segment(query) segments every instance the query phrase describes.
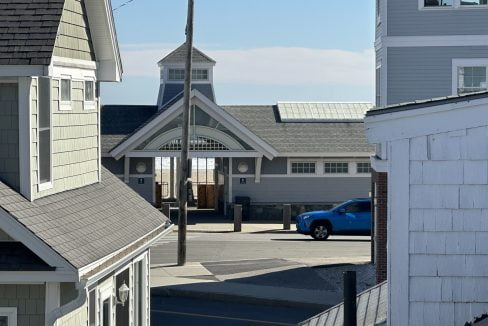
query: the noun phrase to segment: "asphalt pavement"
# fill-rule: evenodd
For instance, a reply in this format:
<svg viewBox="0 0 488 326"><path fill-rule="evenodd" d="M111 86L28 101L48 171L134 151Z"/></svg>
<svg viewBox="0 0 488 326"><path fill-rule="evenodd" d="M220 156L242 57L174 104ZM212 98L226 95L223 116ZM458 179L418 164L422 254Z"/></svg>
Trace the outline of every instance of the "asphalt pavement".
<svg viewBox="0 0 488 326"><path fill-rule="evenodd" d="M226 325L239 326L249 325L256 326L285 325L283 326L293 325L314 315L320 312L320 309L310 309L306 308L296 309L291 308L258 304L249 304L211 300L207 300L173 297L165 297L159 296L152 299L151 316L151 324L169 326L173 325L184 326L188 325L215 326L222 326Z"/></svg>

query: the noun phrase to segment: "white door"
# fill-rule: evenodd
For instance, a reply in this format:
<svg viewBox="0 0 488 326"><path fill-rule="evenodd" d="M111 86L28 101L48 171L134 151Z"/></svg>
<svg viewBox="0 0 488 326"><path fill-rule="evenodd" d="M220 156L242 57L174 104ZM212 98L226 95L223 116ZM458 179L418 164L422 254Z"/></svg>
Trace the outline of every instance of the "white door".
<svg viewBox="0 0 488 326"><path fill-rule="evenodd" d="M113 285L112 279L101 286L100 285L99 292L99 326L110 326L114 325L113 320L114 320L113 315Z"/></svg>

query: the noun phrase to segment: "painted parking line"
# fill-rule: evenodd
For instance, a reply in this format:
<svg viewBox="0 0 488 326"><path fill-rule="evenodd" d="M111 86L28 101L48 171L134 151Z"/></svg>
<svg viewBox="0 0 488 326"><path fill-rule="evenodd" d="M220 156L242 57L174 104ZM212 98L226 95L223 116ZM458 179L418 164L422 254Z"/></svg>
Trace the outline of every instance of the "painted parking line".
<svg viewBox="0 0 488 326"><path fill-rule="evenodd" d="M259 320L243 318L231 317L220 316L214 315L208 315L195 313L191 313L171 311L165 310L151 309L151 312L180 315L196 317L201 317L205 318L225 320L245 322L260 324L279 325L288 326L292 326L296 324L279 322L275 322Z"/></svg>

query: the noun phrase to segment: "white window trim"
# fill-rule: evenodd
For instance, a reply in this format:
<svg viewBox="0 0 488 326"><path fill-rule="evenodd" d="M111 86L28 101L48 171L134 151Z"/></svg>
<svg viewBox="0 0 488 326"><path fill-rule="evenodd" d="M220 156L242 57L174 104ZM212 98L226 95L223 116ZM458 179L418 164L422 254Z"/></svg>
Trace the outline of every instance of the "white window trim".
<svg viewBox="0 0 488 326"><path fill-rule="evenodd" d="M96 110L97 108L96 101L97 103L96 94L96 83L95 79L87 76L85 80L83 80L83 109L86 110ZM85 98L86 86L86 82L89 81L93 82L93 93L94 99L92 100L86 100Z"/></svg>
<svg viewBox="0 0 488 326"><path fill-rule="evenodd" d="M357 173L356 167L357 163L368 163L370 162L369 158L362 159L354 158L320 158L316 159L304 158L302 159L288 158L287 167L287 175L261 175L264 177L323 177L327 178L344 177L370 177L372 173ZM297 162L312 162L316 164L315 174L299 173L291 173L291 164ZM324 162L339 162L348 163L348 173L325 173ZM240 177L244 177L244 175L239 175Z"/></svg>
<svg viewBox="0 0 488 326"><path fill-rule="evenodd" d="M37 187L39 192L51 189L54 187L53 182L53 124L53 118L52 97L52 83L50 88L51 96L50 119L50 181L41 183L40 176L39 147L37 146L37 177L38 186ZM39 142L39 133L40 129L39 124L39 119L37 119L37 126L36 124L37 132L37 139ZM39 105L39 78L37 83L37 105ZM57 94L60 95L60 92Z"/></svg>
<svg viewBox="0 0 488 326"><path fill-rule="evenodd" d="M60 111L71 111L72 109L72 97L73 85L72 87L73 80L71 75L63 75L58 79L59 81L59 90L58 94L59 108ZM68 101L61 100L62 96L62 80L67 78L70 82L70 100Z"/></svg>
<svg viewBox="0 0 488 326"><path fill-rule="evenodd" d="M8 319L8 326L17 326L17 308L15 307L0 307L0 316L6 316Z"/></svg>
<svg viewBox="0 0 488 326"><path fill-rule="evenodd" d="M418 0L418 6L419 10L424 10L429 11L434 10L459 10L459 9L463 10L468 9L466 10L473 9L488 9L488 5L462 5L462 0L454 0L452 6L436 6L428 7L424 6L425 0Z"/></svg>
<svg viewBox="0 0 488 326"><path fill-rule="evenodd" d="M488 68L488 58L477 58L463 59L459 58L461 59L453 59L452 62L452 95L457 96L458 94L458 86L459 80L458 75L458 71L460 67L475 66L485 66ZM487 75L488 73L488 69L487 70Z"/></svg>
<svg viewBox="0 0 488 326"><path fill-rule="evenodd" d="M150 294L149 296L150 291L149 276L150 270L148 270L149 262L149 257L147 251L134 259L131 265L131 277L130 275L131 283L131 293L130 297L132 298L131 309L131 318L135 326L135 322L136 324L135 317L135 305L136 303L134 299L134 294L135 296L134 290L135 282L134 275L135 277L134 269L135 264L142 262L143 265L144 283L142 287L143 291L143 295L144 301L142 307L142 319L147 322L149 317L147 314L148 307L150 307ZM144 324L140 326L145 326Z"/></svg>
<svg viewBox="0 0 488 326"><path fill-rule="evenodd" d="M291 159L293 160L288 160L288 169L287 174L291 176L315 176L319 174L319 164L317 160L305 159ZM292 173L292 164L294 163L314 163L315 165L315 173Z"/></svg>

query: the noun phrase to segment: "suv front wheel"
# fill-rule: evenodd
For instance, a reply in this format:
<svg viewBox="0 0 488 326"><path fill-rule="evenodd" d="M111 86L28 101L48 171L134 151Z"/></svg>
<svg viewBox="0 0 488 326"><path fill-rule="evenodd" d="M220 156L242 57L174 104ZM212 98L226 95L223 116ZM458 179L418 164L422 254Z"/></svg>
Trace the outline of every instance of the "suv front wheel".
<svg viewBox="0 0 488 326"><path fill-rule="evenodd" d="M330 233L330 228L328 224L326 223L317 223L312 226L311 232L311 236L316 240L325 240L329 237Z"/></svg>

